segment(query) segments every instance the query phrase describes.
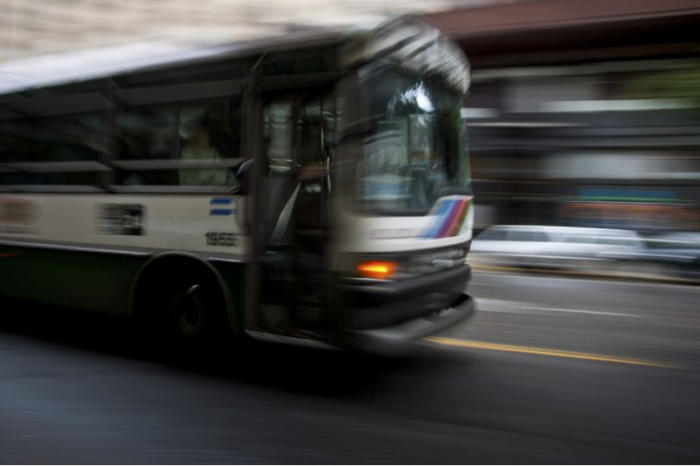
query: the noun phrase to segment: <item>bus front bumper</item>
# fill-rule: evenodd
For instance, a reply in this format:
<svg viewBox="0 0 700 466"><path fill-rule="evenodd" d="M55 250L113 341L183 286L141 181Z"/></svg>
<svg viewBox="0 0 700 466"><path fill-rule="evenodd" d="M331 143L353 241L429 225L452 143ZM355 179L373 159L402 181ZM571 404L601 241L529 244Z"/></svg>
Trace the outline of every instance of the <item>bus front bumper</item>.
<svg viewBox="0 0 700 466"><path fill-rule="evenodd" d="M469 295L463 294L460 298L449 307L428 316L418 318L384 328L357 330L345 330L340 346L350 349L368 353L389 356L396 356L406 353L410 348L412 342L437 333L451 327L475 314L475 300Z"/></svg>
<svg viewBox="0 0 700 466"><path fill-rule="evenodd" d="M465 265L426 276L394 282L366 286L347 286L342 288L343 302L345 311L339 345L350 349L388 355L399 354L409 348L411 342L442 331L470 317L475 311L474 299L463 293L471 276L471 268Z"/></svg>

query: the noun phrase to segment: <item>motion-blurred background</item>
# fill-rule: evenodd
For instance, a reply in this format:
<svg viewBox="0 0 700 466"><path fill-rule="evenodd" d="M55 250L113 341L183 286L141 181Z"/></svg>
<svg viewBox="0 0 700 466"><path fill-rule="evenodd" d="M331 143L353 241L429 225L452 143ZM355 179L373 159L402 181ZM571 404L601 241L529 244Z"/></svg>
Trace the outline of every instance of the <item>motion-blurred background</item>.
<svg viewBox="0 0 700 466"><path fill-rule="evenodd" d="M64 1L38 0L0 0L0 59L6 60L17 57L118 44L158 41L175 42L186 44L218 43L281 35L291 32L361 23L378 16L415 12L433 12L483 4L503 3L503 0L434 0L427 2L404 0L201 0L156 0L147 2L135 0L86 0Z"/></svg>
<svg viewBox="0 0 700 466"><path fill-rule="evenodd" d="M473 68L472 89L463 111L469 124L469 144L478 203L477 230L496 224L541 224L634 229L644 235L699 229L700 161L696 150L700 141L700 46L696 35L700 21L700 2L692 0L647 1L631 0L614 1L538 0L521 1L437 0L429 2L389 0L269 0L263 3L249 0L164 0L145 2L130 0L75 0L67 3L44 0L0 0L0 71L5 79L21 79L22 69L44 56L104 49L186 47L259 38L370 21L387 14L422 13L454 37L470 59Z"/></svg>

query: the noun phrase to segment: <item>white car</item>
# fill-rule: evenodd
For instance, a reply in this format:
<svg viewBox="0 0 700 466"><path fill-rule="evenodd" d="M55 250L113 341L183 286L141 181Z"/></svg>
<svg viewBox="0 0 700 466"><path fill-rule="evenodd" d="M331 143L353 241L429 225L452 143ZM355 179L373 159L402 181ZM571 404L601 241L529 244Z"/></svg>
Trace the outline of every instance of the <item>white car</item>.
<svg viewBox="0 0 700 466"><path fill-rule="evenodd" d="M508 266L538 268L575 269L594 269L605 267L610 260L606 256L612 253L622 253L639 249L643 244L642 238L633 230L547 226L497 225L487 229L474 239L471 246L471 262L476 265Z"/></svg>

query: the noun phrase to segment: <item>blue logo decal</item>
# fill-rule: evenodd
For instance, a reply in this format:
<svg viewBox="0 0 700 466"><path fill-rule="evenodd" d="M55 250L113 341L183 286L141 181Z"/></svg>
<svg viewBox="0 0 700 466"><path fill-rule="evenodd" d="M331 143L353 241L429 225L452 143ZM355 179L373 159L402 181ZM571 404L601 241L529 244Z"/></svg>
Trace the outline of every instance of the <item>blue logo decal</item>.
<svg viewBox="0 0 700 466"><path fill-rule="evenodd" d="M216 198L211 198L209 203L211 207L209 213L210 216L231 216L235 214L235 199L231 198L226 198L218 197Z"/></svg>

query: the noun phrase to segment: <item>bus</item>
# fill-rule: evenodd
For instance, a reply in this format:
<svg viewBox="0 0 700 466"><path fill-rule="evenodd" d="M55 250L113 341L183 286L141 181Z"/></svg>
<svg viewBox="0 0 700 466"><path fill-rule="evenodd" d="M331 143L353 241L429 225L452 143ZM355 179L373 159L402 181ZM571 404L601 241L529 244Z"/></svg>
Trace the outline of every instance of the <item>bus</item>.
<svg viewBox="0 0 700 466"><path fill-rule="evenodd" d="M383 354L401 353L412 342L455 325L474 314L474 300L464 292L472 273L466 262L472 236L473 202L461 107L469 87L469 64L459 47L422 18L407 16L369 27L146 56L104 55L76 65L25 67L25 74L0 77L0 297L129 318L179 342L199 342L220 334L319 345Z"/></svg>

